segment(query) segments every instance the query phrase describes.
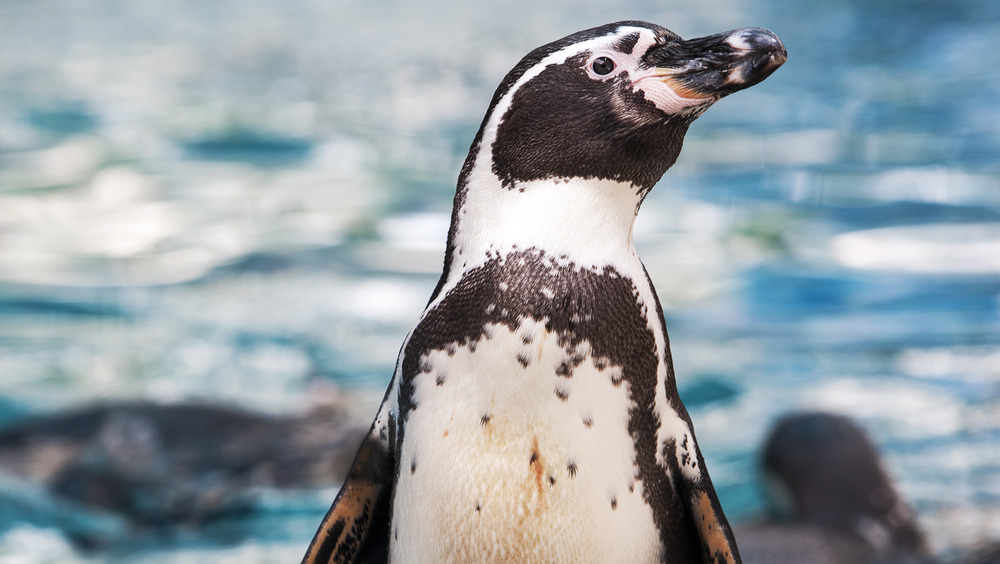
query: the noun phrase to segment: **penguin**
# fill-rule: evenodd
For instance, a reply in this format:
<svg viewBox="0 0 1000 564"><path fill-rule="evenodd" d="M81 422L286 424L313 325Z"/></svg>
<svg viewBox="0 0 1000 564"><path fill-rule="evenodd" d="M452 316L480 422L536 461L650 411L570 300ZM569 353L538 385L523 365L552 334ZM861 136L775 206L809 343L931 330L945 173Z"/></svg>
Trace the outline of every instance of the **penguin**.
<svg viewBox="0 0 1000 564"><path fill-rule="evenodd" d="M923 563L932 561L929 543L913 509L901 496L885 468L877 447L862 427L846 416L823 412L798 412L785 415L774 424L763 446L760 458L772 515L768 522L738 527L744 550L743 556L748 563L804 562L857 563Z"/></svg>
<svg viewBox="0 0 1000 564"><path fill-rule="evenodd" d="M751 27L687 41L655 23L623 21L578 32L531 51L502 79L460 171L441 276L421 317L402 345L393 378L349 474L303 558L305 564L360 562L740 562L737 546L706 469L689 417L678 396L662 308L632 241L632 223L645 196L677 158L688 126L719 98L761 82L786 60L786 50L773 32Z"/></svg>

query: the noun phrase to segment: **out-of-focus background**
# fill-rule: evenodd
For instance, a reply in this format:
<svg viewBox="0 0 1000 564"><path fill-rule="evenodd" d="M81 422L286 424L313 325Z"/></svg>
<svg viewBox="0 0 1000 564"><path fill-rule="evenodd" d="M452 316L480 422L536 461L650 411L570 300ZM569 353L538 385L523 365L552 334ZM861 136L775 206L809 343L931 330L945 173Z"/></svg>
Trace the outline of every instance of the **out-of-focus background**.
<svg viewBox="0 0 1000 564"><path fill-rule="evenodd" d="M437 281L456 174L497 83L526 51L576 30L622 19L653 20L688 38L751 25L772 28L788 46L789 62L763 84L720 102L692 126L680 159L646 200L636 228L636 243L664 303L680 387L729 520L740 523L765 511L756 452L773 419L789 410L822 409L852 416L872 434L902 495L912 503L937 555L949 558L1000 538L1000 48L1000 4L992 0L758 0L530 2L283 0L2 0L0 4L0 430L42 421L0 445L0 562L297 562L336 490L325 469L353 455L339 452L369 421L391 374L399 346Z"/></svg>

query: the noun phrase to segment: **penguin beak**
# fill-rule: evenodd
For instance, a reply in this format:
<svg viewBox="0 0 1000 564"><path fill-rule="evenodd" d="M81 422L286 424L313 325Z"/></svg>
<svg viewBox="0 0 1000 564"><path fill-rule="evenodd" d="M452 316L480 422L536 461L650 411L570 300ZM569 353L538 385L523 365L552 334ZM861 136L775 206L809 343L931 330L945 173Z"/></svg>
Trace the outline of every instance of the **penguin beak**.
<svg viewBox="0 0 1000 564"><path fill-rule="evenodd" d="M677 40L654 46L644 55L644 60L651 68L651 74L663 82L679 96L689 99L717 99L759 83L769 76L787 60L786 48L775 34L763 28L743 28L719 34L690 40Z"/></svg>

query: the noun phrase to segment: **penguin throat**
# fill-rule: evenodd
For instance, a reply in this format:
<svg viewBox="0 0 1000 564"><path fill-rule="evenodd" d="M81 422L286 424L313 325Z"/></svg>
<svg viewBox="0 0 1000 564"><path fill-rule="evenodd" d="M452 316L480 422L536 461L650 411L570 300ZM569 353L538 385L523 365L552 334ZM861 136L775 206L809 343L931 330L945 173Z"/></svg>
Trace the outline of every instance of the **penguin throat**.
<svg viewBox="0 0 1000 564"><path fill-rule="evenodd" d="M601 268L635 260L635 252L632 240L632 227L644 193L629 183L610 180L573 178L563 179L546 179L518 182L508 190L490 170L474 170L464 187L465 195L453 220L454 239L449 249L453 274L481 265L488 260L520 250L535 249L554 257L561 257L582 268Z"/></svg>

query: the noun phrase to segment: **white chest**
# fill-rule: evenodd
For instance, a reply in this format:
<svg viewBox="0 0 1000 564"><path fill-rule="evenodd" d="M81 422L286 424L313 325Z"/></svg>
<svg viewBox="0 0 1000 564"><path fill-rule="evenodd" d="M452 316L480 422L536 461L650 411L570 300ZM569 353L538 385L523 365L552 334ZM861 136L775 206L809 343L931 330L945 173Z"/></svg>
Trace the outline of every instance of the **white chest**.
<svg viewBox="0 0 1000 564"><path fill-rule="evenodd" d="M628 432L630 398L621 368L593 354L587 341L571 346L546 331L544 320L522 318L513 330L506 324L490 324L481 339L464 344L454 343L423 355L420 373L413 378L413 398L417 407L408 414L400 457L393 511L391 558L394 562L657 562L660 543L649 506L643 502L641 481L636 481L633 440Z"/></svg>

